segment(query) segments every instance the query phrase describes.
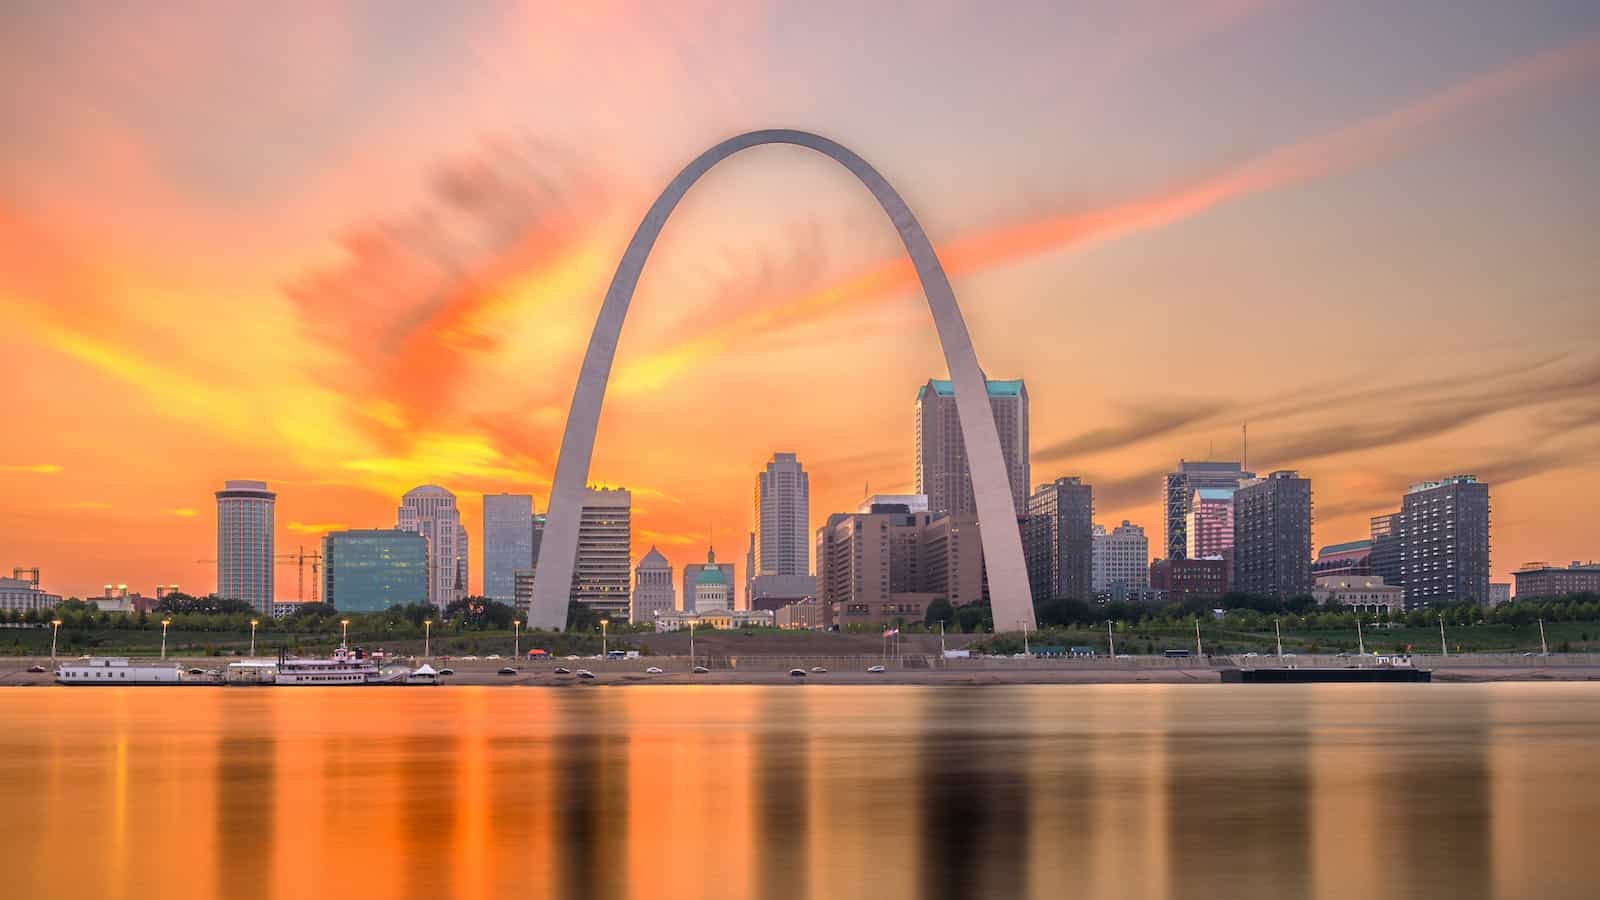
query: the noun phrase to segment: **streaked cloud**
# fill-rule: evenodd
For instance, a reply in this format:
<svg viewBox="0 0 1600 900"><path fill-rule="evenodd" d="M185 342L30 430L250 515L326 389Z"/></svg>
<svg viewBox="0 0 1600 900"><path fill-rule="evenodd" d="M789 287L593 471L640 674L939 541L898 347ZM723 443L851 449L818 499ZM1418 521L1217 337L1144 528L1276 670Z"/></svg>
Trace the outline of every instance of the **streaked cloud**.
<svg viewBox="0 0 1600 900"><path fill-rule="evenodd" d="M49 475L58 474L63 471L63 467L57 464L42 463L38 464L0 464L0 472L36 474L44 474Z"/></svg>

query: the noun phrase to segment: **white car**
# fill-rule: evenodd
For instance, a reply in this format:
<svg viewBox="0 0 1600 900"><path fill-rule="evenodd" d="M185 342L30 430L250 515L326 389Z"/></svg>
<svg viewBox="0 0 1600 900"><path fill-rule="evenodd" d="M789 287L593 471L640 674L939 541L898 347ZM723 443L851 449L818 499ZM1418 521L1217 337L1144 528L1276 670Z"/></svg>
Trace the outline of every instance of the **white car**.
<svg viewBox="0 0 1600 900"><path fill-rule="evenodd" d="M654 675L663 674L663 671L660 667L652 666L645 670L646 674L650 674Z"/></svg>
<svg viewBox="0 0 1600 900"><path fill-rule="evenodd" d="M483 658L487 660L498 660L502 659L501 655L497 654L491 654Z"/></svg>
<svg viewBox="0 0 1600 900"><path fill-rule="evenodd" d="M575 674L579 679L591 679L595 678L594 673L587 669L578 669Z"/></svg>
<svg viewBox="0 0 1600 900"><path fill-rule="evenodd" d="M459 657L460 660L465 661L475 661L479 659L479 657L475 655L467 655Z"/></svg>
<svg viewBox="0 0 1600 900"><path fill-rule="evenodd" d="M709 668L702 666L698 665L693 667L693 673L698 674L706 674L710 672Z"/></svg>
<svg viewBox="0 0 1600 900"><path fill-rule="evenodd" d="M867 668L865 672L876 674L886 673L886 667L882 665L874 665Z"/></svg>
<svg viewBox="0 0 1600 900"><path fill-rule="evenodd" d="M821 674L825 673L829 670L822 666L815 666L811 668L811 673Z"/></svg>

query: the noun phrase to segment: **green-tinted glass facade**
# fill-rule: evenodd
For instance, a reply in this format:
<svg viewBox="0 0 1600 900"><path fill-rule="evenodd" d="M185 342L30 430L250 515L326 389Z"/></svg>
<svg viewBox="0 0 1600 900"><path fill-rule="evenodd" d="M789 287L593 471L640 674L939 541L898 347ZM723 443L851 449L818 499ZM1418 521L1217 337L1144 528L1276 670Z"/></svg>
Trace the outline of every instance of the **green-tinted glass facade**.
<svg viewBox="0 0 1600 900"><path fill-rule="evenodd" d="M375 612L393 605L427 602L427 541L422 535L398 530L373 529L333 532L324 537L324 600L342 612Z"/></svg>

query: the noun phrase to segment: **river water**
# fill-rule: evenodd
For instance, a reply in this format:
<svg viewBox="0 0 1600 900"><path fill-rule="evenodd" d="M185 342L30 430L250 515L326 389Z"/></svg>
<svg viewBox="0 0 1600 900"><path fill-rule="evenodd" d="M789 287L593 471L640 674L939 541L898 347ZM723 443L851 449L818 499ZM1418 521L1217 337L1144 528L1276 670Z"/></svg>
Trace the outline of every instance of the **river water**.
<svg viewBox="0 0 1600 900"><path fill-rule="evenodd" d="M1239 686L1155 685L920 688L802 685L780 687L472 688L399 689L19 688L0 692L0 792L6 814L0 857L5 896L125 898L481 897L732 898L1093 897L1097 898L1600 897L1600 687L1584 684Z"/></svg>

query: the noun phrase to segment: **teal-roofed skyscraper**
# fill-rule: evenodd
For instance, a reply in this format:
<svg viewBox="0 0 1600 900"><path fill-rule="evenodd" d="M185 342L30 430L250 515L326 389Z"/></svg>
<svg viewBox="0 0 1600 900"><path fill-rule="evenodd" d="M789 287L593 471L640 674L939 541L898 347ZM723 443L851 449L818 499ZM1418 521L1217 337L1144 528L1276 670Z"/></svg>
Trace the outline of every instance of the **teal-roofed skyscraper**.
<svg viewBox="0 0 1600 900"><path fill-rule="evenodd" d="M977 515L974 491L952 385L949 380L931 379L918 389L916 405L916 493L928 495L929 511L957 516ZM1031 481L1029 450L1029 420L1027 391L1023 380L985 380L999 436L1014 507L1019 516L1026 513Z"/></svg>

